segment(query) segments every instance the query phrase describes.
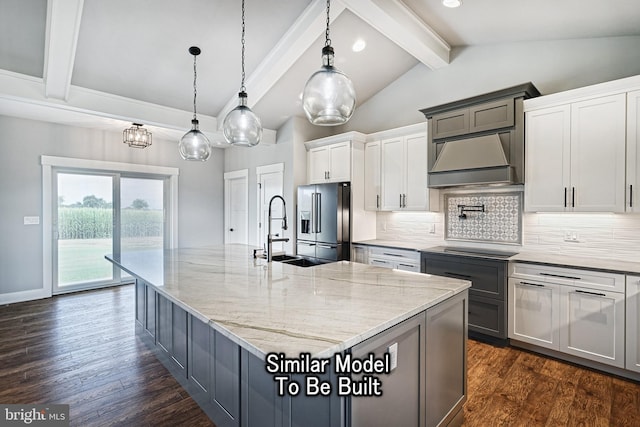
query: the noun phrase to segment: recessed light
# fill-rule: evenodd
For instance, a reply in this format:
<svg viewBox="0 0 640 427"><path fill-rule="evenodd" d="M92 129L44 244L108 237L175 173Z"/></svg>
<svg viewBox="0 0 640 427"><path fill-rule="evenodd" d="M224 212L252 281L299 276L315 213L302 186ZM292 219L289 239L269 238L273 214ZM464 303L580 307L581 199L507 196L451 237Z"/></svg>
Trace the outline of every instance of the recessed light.
<svg viewBox="0 0 640 427"><path fill-rule="evenodd" d="M447 7L451 8L455 8L461 6L462 4L462 0L442 0L442 4Z"/></svg>
<svg viewBox="0 0 640 427"><path fill-rule="evenodd" d="M365 49L366 45L366 43L363 39L359 39L353 44L352 49L355 52L359 52Z"/></svg>

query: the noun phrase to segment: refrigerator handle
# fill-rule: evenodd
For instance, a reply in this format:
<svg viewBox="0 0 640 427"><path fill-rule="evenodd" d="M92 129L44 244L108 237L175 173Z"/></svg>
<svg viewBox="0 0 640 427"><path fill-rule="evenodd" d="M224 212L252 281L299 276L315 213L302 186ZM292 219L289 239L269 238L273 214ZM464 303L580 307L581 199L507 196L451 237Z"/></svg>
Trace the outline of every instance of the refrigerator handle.
<svg viewBox="0 0 640 427"><path fill-rule="evenodd" d="M316 193L312 193L311 196L311 233L316 233L315 227L316 217Z"/></svg>
<svg viewBox="0 0 640 427"><path fill-rule="evenodd" d="M316 196L317 197L316 202L316 233L320 233L321 231L321 197L322 193L317 193Z"/></svg>

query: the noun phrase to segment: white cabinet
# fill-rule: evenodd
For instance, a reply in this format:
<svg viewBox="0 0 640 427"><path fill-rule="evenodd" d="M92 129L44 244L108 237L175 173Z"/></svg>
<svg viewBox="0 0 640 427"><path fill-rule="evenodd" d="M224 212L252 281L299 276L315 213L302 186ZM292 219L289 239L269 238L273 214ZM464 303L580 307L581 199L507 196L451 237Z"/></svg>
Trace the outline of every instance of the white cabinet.
<svg viewBox="0 0 640 427"><path fill-rule="evenodd" d="M427 187L427 141L426 134L422 133L385 139L380 142L380 166L381 170L380 183L380 210L428 210L430 206L430 191Z"/></svg>
<svg viewBox="0 0 640 427"><path fill-rule="evenodd" d="M625 297L623 293L608 292L586 288L561 287L561 299L560 313L561 317L560 342L560 351L577 356L622 368L624 368L625 328L625 316L624 301Z"/></svg>
<svg viewBox="0 0 640 427"><path fill-rule="evenodd" d="M308 169L309 173L308 179L309 183L345 182L351 180L351 144L349 140L328 145L313 148L309 149L308 160L309 165Z"/></svg>
<svg viewBox="0 0 640 427"><path fill-rule="evenodd" d="M509 315L508 328L508 336L513 339L555 350L559 350L559 300L560 294L558 285L542 283L537 281L510 278L508 284L508 311Z"/></svg>
<svg viewBox="0 0 640 427"><path fill-rule="evenodd" d="M394 248L371 246L368 252L368 264L378 266L388 268L416 272L420 272L420 252L413 250L406 250Z"/></svg>
<svg viewBox="0 0 640 427"><path fill-rule="evenodd" d="M525 113L526 130L525 211L566 211L623 212L625 208L625 154L626 94L621 93L545 108L534 109Z"/></svg>
<svg viewBox="0 0 640 427"><path fill-rule="evenodd" d="M621 368L625 367L625 310L624 275L604 272L520 263L512 263L509 281L509 311L508 330L510 339L531 344L586 359Z"/></svg>
<svg viewBox="0 0 640 427"><path fill-rule="evenodd" d="M640 212L640 179L640 91L635 91L627 93L627 167L626 208L627 212Z"/></svg>
<svg viewBox="0 0 640 427"><path fill-rule="evenodd" d="M626 276L626 341L626 369L640 373L640 276Z"/></svg>
<svg viewBox="0 0 640 427"><path fill-rule="evenodd" d="M364 150L364 175L365 187L364 192L365 202L364 200L366 210L377 210L381 208L381 162L380 155L381 141L374 141L366 144Z"/></svg>

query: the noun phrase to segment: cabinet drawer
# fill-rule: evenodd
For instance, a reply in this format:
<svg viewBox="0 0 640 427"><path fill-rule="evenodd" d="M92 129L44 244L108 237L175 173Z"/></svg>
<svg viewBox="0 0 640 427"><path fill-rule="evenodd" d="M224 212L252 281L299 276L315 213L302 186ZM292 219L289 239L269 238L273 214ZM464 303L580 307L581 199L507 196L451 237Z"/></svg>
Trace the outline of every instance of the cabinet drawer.
<svg viewBox="0 0 640 427"><path fill-rule="evenodd" d="M411 250L407 250L392 248L371 246L369 249L369 257L390 259L399 262L418 263L419 265L420 259L420 252Z"/></svg>
<svg viewBox="0 0 640 427"><path fill-rule="evenodd" d="M472 286L470 290L470 295L475 295L496 298L504 301L506 284L506 273L505 263L479 260L474 260L466 258L453 256L439 257L429 255L425 260L426 273L472 281Z"/></svg>
<svg viewBox="0 0 640 427"><path fill-rule="evenodd" d="M472 331L500 338L506 338L505 317L505 305L503 301L499 301L494 299L476 296L469 296L469 308L468 312L469 320L468 325L469 331Z"/></svg>
<svg viewBox="0 0 640 427"><path fill-rule="evenodd" d="M550 283L556 283L562 285L567 285L616 292L625 292L625 275L613 273L543 265L535 264L512 262L510 264L511 276L526 279L530 279Z"/></svg>

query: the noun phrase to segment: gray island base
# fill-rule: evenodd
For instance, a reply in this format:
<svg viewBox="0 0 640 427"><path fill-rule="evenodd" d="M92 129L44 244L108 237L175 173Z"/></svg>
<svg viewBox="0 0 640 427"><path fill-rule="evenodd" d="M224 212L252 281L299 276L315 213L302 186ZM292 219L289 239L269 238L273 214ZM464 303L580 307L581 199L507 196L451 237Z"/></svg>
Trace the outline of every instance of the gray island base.
<svg viewBox="0 0 640 427"><path fill-rule="evenodd" d="M251 258L251 247L241 245L222 246L124 254L118 259L107 256L110 261L136 278L136 332L214 422L218 426L429 426L462 424L466 390L467 281L393 270L345 261L306 268Z"/></svg>

